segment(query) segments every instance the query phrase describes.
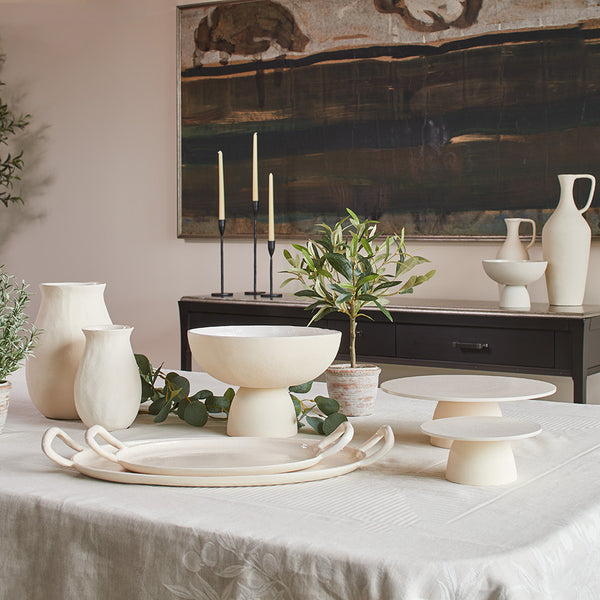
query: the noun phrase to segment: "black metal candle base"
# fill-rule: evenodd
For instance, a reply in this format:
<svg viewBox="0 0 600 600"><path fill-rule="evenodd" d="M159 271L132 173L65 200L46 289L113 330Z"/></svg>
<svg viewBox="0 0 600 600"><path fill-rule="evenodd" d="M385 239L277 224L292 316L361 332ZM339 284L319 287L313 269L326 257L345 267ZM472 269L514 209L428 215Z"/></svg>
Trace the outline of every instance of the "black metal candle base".
<svg viewBox="0 0 600 600"><path fill-rule="evenodd" d="M260 296L266 293L263 291L257 291L257 218L259 205L259 201L253 201L253 214L254 228L253 251L253 258L254 262L253 267L253 291L246 291L244 295L251 295L255 297Z"/></svg>
<svg viewBox="0 0 600 600"><path fill-rule="evenodd" d="M261 297L268 298L278 298L283 296L279 293L273 293L273 256L275 248L275 240L268 240L268 250L270 257L270 292L262 294Z"/></svg>
<svg viewBox="0 0 600 600"><path fill-rule="evenodd" d="M225 228L225 219L219 219L218 223L220 235L220 276L221 288L220 292L216 292L211 294L212 297L230 297L234 295L232 293L224 292L224 247L223 240Z"/></svg>

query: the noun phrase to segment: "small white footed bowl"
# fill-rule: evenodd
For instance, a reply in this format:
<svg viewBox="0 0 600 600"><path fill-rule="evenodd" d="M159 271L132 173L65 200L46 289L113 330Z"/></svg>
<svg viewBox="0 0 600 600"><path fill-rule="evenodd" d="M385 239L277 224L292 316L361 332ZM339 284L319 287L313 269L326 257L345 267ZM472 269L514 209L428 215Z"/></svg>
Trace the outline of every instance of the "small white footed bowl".
<svg viewBox="0 0 600 600"><path fill-rule="evenodd" d="M491 259L482 261L484 270L488 276L499 284L519 286L527 285L539 279L544 273L547 266L547 261L517 260Z"/></svg>

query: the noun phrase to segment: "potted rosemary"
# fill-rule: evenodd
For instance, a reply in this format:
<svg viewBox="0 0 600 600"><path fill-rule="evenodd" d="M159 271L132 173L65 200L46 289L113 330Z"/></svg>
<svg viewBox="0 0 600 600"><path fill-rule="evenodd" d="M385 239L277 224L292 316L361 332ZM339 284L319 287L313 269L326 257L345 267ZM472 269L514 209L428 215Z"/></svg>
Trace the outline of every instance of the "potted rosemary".
<svg viewBox="0 0 600 600"><path fill-rule="evenodd" d="M385 306L389 301L389 297L397 294L412 293L414 287L427 281L434 275L435 269L421 275L411 275L404 279L413 268L429 261L424 257L407 254L404 239L404 233L385 236L377 232L377 221L361 219L350 209L346 209L348 215L331 227L320 223L321 237L315 240L308 240L305 245L293 244L298 253L293 255L286 249L283 254L290 266L284 272L291 275L281 286L297 280L302 287L295 295L313 300L306 310L316 311L309 324L318 321L331 312L340 312L349 318L349 364L334 364L325 372L329 395L340 403L342 411L347 415L363 415L372 413L380 369L375 365L358 364L356 356L356 330L358 317L371 318L363 309L374 306L393 322L393 318Z"/></svg>
<svg viewBox="0 0 600 600"><path fill-rule="evenodd" d="M28 324L28 316L25 312L25 307L29 301L30 294L25 283L17 284L13 276L6 273L1 265L0 270L0 432L5 424L7 414L9 391L12 385L6 379L18 369L22 361L30 355L36 343L39 332L36 328Z"/></svg>

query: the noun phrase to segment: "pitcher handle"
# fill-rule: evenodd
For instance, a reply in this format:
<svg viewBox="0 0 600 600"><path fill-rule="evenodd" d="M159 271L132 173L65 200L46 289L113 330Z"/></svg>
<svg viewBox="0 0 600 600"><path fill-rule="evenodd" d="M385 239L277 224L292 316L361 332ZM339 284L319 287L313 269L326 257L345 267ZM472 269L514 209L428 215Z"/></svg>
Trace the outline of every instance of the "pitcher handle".
<svg viewBox="0 0 600 600"><path fill-rule="evenodd" d="M591 187L588 199L586 204L583 208L578 211L582 214L588 210L591 205L595 189L596 184L596 180L593 175L585 174L579 174L574 177L579 178L589 179L591 182Z"/></svg>
<svg viewBox="0 0 600 600"><path fill-rule="evenodd" d="M526 245L526 249L528 249L534 244L536 237L536 222L532 219L526 218L521 219L522 222L527 222L531 223L532 227L532 233L531 240L527 246Z"/></svg>

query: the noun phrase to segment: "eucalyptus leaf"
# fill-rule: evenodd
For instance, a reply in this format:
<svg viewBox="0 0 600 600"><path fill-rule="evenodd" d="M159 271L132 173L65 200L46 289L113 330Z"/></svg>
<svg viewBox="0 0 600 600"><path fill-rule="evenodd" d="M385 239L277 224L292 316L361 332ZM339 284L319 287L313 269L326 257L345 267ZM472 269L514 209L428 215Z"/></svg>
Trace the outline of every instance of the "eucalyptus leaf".
<svg viewBox="0 0 600 600"><path fill-rule="evenodd" d="M321 424L321 433L326 436L329 435L338 428L340 424L347 420L347 417L341 413L335 412L325 418L325 419Z"/></svg>
<svg viewBox="0 0 600 600"><path fill-rule="evenodd" d="M313 416L309 416L305 418L307 419L306 420L311 427L319 434L323 434L322 428L322 424L324 421L324 419L317 417Z"/></svg>
<svg viewBox="0 0 600 600"><path fill-rule="evenodd" d="M310 381L305 383L289 387L289 391L292 393L297 394L304 394L308 393L311 389L314 381Z"/></svg>
<svg viewBox="0 0 600 600"><path fill-rule="evenodd" d="M200 427L204 426L208 419L208 412L204 404L199 401L195 400L189 403L186 408L184 414L184 418L185 422L193 426Z"/></svg>
<svg viewBox="0 0 600 600"><path fill-rule="evenodd" d="M209 413L228 413L230 409L231 401L223 396L214 396L214 395L206 399L205 404L206 408Z"/></svg>
<svg viewBox="0 0 600 600"><path fill-rule="evenodd" d="M155 415L154 422L158 423L165 421L171 409L171 402L167 400L162 407L156 416Z"/></svg>
<svg viewBox="0 0 600 600"><path fill-rule="evenodd" d="M326 415L330 415L339 411L340 407L339 403L335 399L323 396L317 396L314 400L318 408Z"/></svg>

